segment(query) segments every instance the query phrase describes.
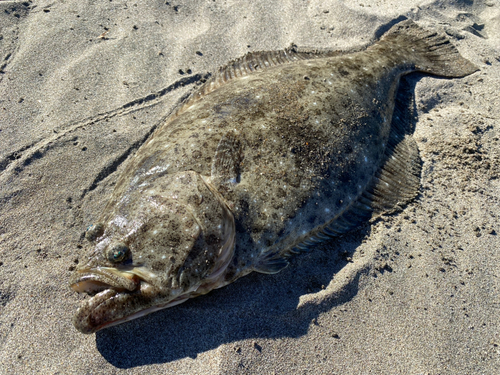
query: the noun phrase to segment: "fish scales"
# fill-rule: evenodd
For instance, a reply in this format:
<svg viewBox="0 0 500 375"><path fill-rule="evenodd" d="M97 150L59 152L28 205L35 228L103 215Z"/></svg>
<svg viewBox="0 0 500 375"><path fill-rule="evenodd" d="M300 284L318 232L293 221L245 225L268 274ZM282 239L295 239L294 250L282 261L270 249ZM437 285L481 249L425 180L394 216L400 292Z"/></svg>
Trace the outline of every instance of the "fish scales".
<svg viewBox="0 0 500 375"><path fill-rule="evenodd" d="M404 110L396 99L401 76L416 71L451 77L460 77L477 71L444 37L424 30L408 19L392 27L379 41L363 51L354 53L300 52L292 48L282 51L251 54L230 63L195 93L158 129L129 162L97 224L90 227L86 235L93 245L88 262L79 267L71 281L74 290L96 295L82 304L74 319L75 326L85 334L173 305L223 286L253 271L273 274L284 268L290 255L307 250L314 244L346 232L371 217L412 199L418 190L420 166L416 144L404 129Z"/></svg>

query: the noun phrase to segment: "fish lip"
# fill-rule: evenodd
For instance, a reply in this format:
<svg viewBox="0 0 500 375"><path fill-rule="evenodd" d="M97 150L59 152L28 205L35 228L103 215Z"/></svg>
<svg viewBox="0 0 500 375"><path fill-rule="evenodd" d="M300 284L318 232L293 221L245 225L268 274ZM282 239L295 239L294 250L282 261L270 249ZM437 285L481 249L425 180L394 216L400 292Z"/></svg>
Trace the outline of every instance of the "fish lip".
<svg viewBox="0 0 500 375"><path fill-rule="evenodd" d="M163 303L158 303L154 299L165 295L165 290L155 280L156 275L141 265L117 268L111 267L87 267L77 270L70 279L70 288L79 293L86 293L93 296L81 304L73 318L73 324L78 331L85 334L92 334L102 329L122 323L148 314L155 311L181 303L190 298L189 294L183 295L181 289L170 290L170 295L174 299L169 299ZM127 304L128 301L133 301L136 297L149 299L151 303L149 307L135 312L129 315L113 316L115 312L113 305Z"/></svg>
<svg viewBox="0 0 500 375"><path fill-rule="evenodd" d="M113 299L122 296L130 295L132 293L121 292L111 289L107 289L94 296L79 308L73 319L73 323L76 329L85 334L92 334L103 329L118 325L152 313L156 311L177 305L186 301L191 297L183 295L177 297L163 304L153 305L145 309L140 310L128 315L123 316L120 318L106 321L100 324L95 325L91 323L93 311L98 310L100 306ZM93 310L89 314L89 307Z"/></svg>
<svg viewBox="0 0 500 375"><path fill-rule="evenodd" d="M76 329L85 334L91 334L103 328L107 325L106 323L98 325L96 325L89 323L92 318L92 311L96 310L100 306L107 301L114 297L119 293L117 290L110 288L100 292L94 296L89 300L85 301L78 309L76 313L73 318L73 323Z"/></svg>
<svg viewBox="0 0 500 375"><path fill-rule="evenodd" d="M85 334L92 334L102 329L117 325L143 316L159 310L180 304L195 296L207 293L219 284L230 261L234 250L233 242L229 240L218 268L201 284L194 286L187 291L180 288L169 289L169 298L161 304L161 296L165 297L166 290L154 282L154 274L144 267L131 267L120 269L104 267L86 268L78 270L70 281L70 287L80 293L84 292L89 294L98 292L90 298L86 300L78 309L73 319L73 324L78 331ZM106 314L106 303L110 305L123 303L142 295L151 299L151 304L144 309L117 318Z"/></svg>
<svg viewBox="0 0 500 375"><path fill-rule="evenodd" d="M162 295L162 289L158 288L143 280L139 280L137 288L134 291L122 290L112 287L100 291L89 299L83 301L73 318L73 323L76 329L82 333L87 334L92 334L102 329L117 325L143 316L159 310L179 304L184 302L190 298L191 289L188 294L182 294L180 289L175 290L178 293L170 294L172 298L164 299L165 295ZM146 308L135 311L131 314L115 315L116 310L114 306L126 306L129 302L133 302L136 297L149 299L149 304Z"/></svg>
<svg viewBox="0 0 500 375"><path fill-rule="evenodd" d="M101 291L107 289L113 289L119 291L127 291L131 292L138 289L141 281L146 281L134 271L134 268L129 267L121 269L109 267L94 267L90 268L84 268L76 271L70 279L70 287L75 291L79 293L85 292L89 294L97 291Z"/></svg>
<svg viewBox="0 0 500 375"><path fill-rule="evenodd" d="M86 293L92 296L81 304L73 318L73 323L76 329L85 334L91 334L106 327L118 324L124 321L130 320L129 316L124 316L117 319L102 318L103 313L102 310L106 310L106 304L114 304L113 300L119 301L128 299L142 294L146 288L150 294L158 289L152 285L152 277L155 275L141 266L117 268L107 267L88 267L77 270L70 280L70 287L75 291L79 293Z"/></svg>

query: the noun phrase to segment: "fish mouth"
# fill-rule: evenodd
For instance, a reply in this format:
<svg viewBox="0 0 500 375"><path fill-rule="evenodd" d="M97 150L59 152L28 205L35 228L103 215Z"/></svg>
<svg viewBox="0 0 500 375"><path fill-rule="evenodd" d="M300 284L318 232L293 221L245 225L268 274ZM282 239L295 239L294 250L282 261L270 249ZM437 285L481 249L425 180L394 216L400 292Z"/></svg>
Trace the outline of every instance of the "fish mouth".
<svg viewBox="0 0 500 375"><path fill-rule="evenodd" d="M150 313L154 311L180 303L189 298L180 296L180 291L170 289L168 301L162 305L157 303L159 295L165 294L162 288L154 286L155 275L143 266L119 269L110 267L103 267L87 268L79 270L73 275L70 281L70 287L76 292L89 294L91 298L84 301L73 318L74 325L81 333L90 334L103 328L112 326Z"/></svg>
<svg viewBox="0 0 500 375"><path fill-rule="evenodd" d="M102 329L117 325L149 314L156 311L182 303L189 299L189 296L183 296L176 298L165 304L161 305L154 305L131 314L125 315L119 318L114 315L114 306L119 305L129 306L134 305L134 301L142 300L142 298L136 299L137 295L132 295L128 293L119 292L113 289L106 289L93 297L79 308L73 320L74 326L81 332L85 334L92 334ZM88 313L90 308L93 313Z"/></svg>
<svg viewBox="0 0 500 375"><path fill-rule="evenodd" d="M121 270L116 268L108 267L96 267L94 268L90 268L78 270L72 277L70 283L70 287L75 291L79 293L86 292L84 293L93 294L111 288L111 287L119 291L133 291L138 288L141 280L140 273L134 272L135 268Z"/></svg>

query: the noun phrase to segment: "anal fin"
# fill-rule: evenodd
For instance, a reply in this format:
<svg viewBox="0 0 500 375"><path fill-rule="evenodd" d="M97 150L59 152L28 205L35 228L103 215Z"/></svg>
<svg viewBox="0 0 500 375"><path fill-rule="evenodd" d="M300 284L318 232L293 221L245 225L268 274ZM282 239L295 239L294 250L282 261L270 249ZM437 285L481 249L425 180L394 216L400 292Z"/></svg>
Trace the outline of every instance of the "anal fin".
<svg viewBox="0 0 500 375"><path fill-rule="evenodd" d="M391 130L385 154L385 160L375 175L366 195L371 194L371 206L376 214L393 211L406 204L417 195L420 184L421 162L417 145L412 135L416 118L414 91L406 78L402 78L395 99L395 105L391 123Z"/></svg>
<svg viewBox="0 0 500 375"><path fill-rule="evenodd" d="M369 192L371 197L371 206L375 213L378 214L395 210L406 204L417 195L418 189L420 185L420 176L421 168L420 159L417 146L412 136L406 135L395 145L391 154L386 160L383 167L377 172L372 183L372 187Z"/></svg>

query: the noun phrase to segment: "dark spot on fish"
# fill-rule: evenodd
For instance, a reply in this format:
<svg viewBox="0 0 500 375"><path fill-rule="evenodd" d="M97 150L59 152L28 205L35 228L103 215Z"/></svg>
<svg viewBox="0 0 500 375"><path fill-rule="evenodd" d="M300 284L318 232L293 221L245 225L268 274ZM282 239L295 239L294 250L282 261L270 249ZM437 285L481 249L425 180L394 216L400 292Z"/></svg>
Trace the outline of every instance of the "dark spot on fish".
<svg viewBox="0 0 500 375"><path fill-rule="evenodd" d="M381 110L375 109L371 111L370 115L372 118L373 119L378 122L382 122L382 117L380 111Z"/></svg>
<svg viewBox="0 0 500 375"><path fill-rule="evenodd" d="M241 220L235 220L235 228L236 232L240 233L244 233L247 229L246 228Z"/></svg>
<svg viewBox="0 0 500 375"><path fill-rule="evenodd" d="M207 245L211 246L212 245L218 244L220 243L220 239L216 236L213 234L209 234L209 235L205 237L205 242L206 240Z"/></svg>
<svg viewBox="0 0 500 375"><path fill-rule="evenodd" d="M203 200L203 199L201 196L193 194L194 195L190 195L187 200L187 203L195 206L199 206ZM187 226L187 223L186 224Z"/></svg>
<svg viewBox="0 0 500 375"><path fill-rule="evenodd" d="M254 111L248 116L246 118L249 118L253 120L257 120L265 117L266 116L264 112L262 111ZM242 118L241 121L243 121L246 119L244 118Z"/></svg>
<svg viewBox="0 0 500 375"><path fill-rule="evenodd" d="M254 222L252 227L251 228L251 232L254 233L258 233L262 232L264 228L263 225L257 222Z"/></svg>
<svg viewBox="0 0 500 375"><path fill-rule="evenodd" d="M282 198L286 197L287 194L286 193L282 188L278 188L277 190L277 194L278 198Z"/></svg>
<svg viewBox="0 0 500 375"><path fill-rule="evenodd" d="M342 183L347 183L351 181L351 177L349 173L344 171L344 172L341 173L339 177L339 181Z"/></svg>
<svg viewBox="0 0 500 375"><path fill-rule="evenodd" d="M158 261L152 262L151 267L152 271L154 271L161 272L165 270L166 266L166 262L160 260Z"/></svg>
<svg viewBox="0 0 500 375"><path fill-rule="evenodd" d="M191 179L187 176L182 177L184 178L179 178L179 180L182 184L187 185L191 183Z"/></svg>
<svg viewBox="0 0 500 375"><path fill-rule="evenodd" d="M230 267L228 272L225 274L224 279L227 280L225 281L230 280L235 276L237 267Z"/></svg>

